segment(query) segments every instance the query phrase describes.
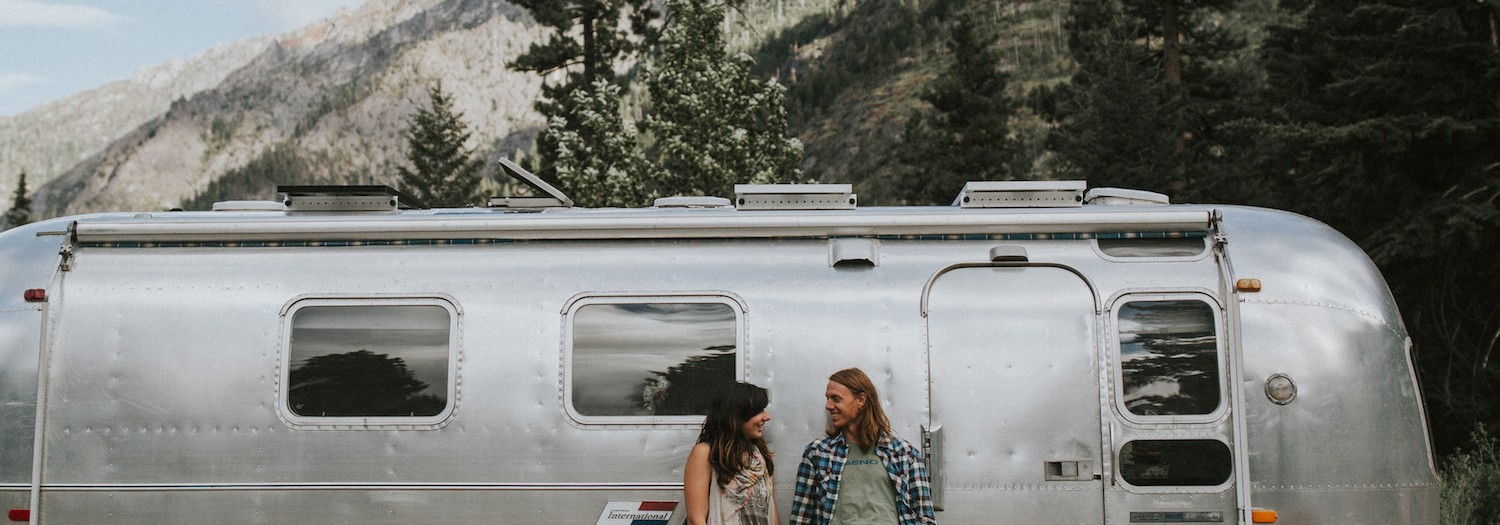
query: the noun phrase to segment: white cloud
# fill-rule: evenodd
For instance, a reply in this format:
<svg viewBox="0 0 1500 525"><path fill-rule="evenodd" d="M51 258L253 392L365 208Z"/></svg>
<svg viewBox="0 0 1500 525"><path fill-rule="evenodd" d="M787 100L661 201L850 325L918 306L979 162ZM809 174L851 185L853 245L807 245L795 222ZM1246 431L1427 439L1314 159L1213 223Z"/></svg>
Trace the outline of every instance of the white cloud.
<svg viewBox="0 0 1500 525"><path fill-rule="evenodd" d="M364 0L256 0L255 5L277 24L281 26L278 30L288 30L298 28L334 14L341 7L354 8L364 3Z"/></svg>
<svg viewBox="0 0 1500 525"><path fill-rule="evenodd" d="M0 18L0 26L21 26L75 28L99 28L118 24L126 20L124 16L101 9L82 5L45 3L29 0L0 0L0 13L5 13Z"/></svg>
<svg viewBox="0 0 1500 525"><path fill-rule="evenodd" d="M16 73L4 73L0 75L0 92L7 91L33 84L42 83L45 79L31 75Z"/></svg>

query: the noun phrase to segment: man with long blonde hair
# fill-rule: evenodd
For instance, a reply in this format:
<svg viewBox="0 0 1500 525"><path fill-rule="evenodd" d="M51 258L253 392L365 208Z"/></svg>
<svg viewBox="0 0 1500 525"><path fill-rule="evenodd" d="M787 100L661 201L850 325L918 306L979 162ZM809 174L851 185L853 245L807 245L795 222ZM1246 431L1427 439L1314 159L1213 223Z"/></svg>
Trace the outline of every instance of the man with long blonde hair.
<svg viewBox="0 0 1500 525"><path fill-rule="evenodd" d="M890 423L881 406L876 388L867 375L857 367L834 372L825 391L825 405L829 418L827 437L812 442L806 448L799 466L791 520L793 525L915 525L935 523L929 479L920 450L892 434Z"/></svg>

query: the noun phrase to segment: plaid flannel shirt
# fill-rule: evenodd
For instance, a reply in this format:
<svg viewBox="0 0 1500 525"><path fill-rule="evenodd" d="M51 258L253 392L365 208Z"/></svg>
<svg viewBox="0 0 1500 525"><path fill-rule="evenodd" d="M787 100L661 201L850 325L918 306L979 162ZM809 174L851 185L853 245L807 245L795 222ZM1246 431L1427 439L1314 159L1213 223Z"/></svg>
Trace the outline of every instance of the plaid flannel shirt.
<svg viewBox="0 0 1500 525"><path fill-rule="evenodd" d="M806 448L799 466L790 523L794 525L827 525L831 523L838 496L839 484L848 452L849 442L840 434L812 442ZM903 440L883 433L874 450L887 472L896 492L899 523L903 525L936 524L931 494L930 483L921 451Z"/></svg>

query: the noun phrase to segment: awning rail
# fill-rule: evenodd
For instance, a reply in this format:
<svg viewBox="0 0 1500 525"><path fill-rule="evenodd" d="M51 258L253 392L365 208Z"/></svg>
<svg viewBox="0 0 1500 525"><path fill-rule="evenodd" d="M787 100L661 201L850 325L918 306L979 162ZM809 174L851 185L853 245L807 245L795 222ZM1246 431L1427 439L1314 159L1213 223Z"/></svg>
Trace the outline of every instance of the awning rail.
<svg viewBox="0 0 1500 525"><path fill-rule="evenodd" d="M570 213L516 214L488 213L356 216L298 215L177 216L161 214L131 218L116 217L81 219L73 227L75 243L151 243L350 240L355 241L384 240L503 239L514 240L736 238L997 234L1021 233L1198 232L1209 230L1211 209L1125 209L1113 208L1097 210L1009 210L993 213L934 208L929 212L856 213L852 212L790 213L745 213L709 211L705 213L611 214Z"/></svg>

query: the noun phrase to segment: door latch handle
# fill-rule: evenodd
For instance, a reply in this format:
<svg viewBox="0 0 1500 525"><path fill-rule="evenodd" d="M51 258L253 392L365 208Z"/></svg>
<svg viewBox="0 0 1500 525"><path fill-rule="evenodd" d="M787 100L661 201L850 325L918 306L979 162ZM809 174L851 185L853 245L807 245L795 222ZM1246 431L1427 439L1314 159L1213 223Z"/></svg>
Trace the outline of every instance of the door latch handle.
<svg viewBox="0 0 1500 525"><path fill-rule="evenodd" d="M1100 479L1100 476L1092 472L1092 463L1088 460L1065 460L1063 461L1045 461L1044 466L1044 480L1049 481L1067 481Z"/></svg>

